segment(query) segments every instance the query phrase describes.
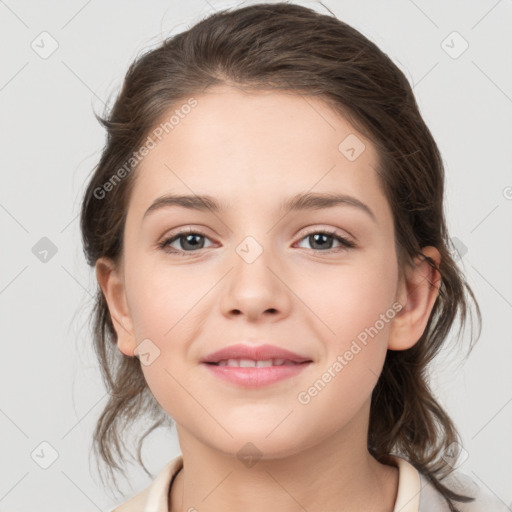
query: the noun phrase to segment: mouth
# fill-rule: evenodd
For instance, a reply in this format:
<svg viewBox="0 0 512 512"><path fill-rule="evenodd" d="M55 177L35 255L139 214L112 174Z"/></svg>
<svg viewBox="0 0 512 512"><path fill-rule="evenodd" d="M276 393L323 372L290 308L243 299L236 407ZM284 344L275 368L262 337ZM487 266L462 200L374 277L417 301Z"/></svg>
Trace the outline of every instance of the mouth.
<svg viewBox="0 0 512 512"><path fill-rule="evenodd" d="M217 362L205 362L205 364L216 366L238 367L249 368L273 367L276 366L294 366L306 364L313 361L310 360L299 362L294 361L280 358L263 360L239 359L231 359L221 360Z"/></svg>

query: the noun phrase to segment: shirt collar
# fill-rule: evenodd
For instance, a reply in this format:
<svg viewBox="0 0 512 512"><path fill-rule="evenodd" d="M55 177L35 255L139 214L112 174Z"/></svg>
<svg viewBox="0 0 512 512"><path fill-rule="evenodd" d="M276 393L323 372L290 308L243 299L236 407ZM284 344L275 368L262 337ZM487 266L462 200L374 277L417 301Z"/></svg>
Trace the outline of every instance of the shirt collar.
<svg viewBox="0 0 512 512"><path fill-rule="evenodd" d="M398 492L393 512L419 512L420 495L421 485L419 472L409 462L402 458L395 455L389 455L388 457L393 464L397 467L399 471ZM164 466L151 485L149 491L145 507L143 512L168 512L169 508L169 490L173 480L176 475L183 466L183 456L179 455Z"/></svg>
<svg viewBox="0 0 512 512"><path fill-rule="evenodd" d="M406 460L395 455L389 455L389 459L398 467L399 473L398 489L397 496L393 512L419 512L421 486L420 475L414 466L413 466Z"/></svg>

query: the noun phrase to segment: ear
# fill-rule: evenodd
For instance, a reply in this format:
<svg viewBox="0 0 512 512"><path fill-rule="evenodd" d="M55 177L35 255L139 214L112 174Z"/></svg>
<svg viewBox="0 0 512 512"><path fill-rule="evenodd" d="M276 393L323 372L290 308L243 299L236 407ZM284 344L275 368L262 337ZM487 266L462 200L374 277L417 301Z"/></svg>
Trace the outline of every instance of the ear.
<svg viewBox="0 0 512 512"><path fill-rule="evenodd" d="M391 324L388 345L389 350L405 350L410 348L420 339L424 332L437 296L441 282L440 272L429 265L428 261L419 256L414 259L414 266L409 266L406 270L404 279L400 283L396 298L403 307L394 318ZM421 252L426 256L434 260L438 269L441 260L440 253L434 246L423 247Z"/></svg>
<svg viewBox="0 0 512 512"><path fill-rule="evenodd" d="M96 277L107 302L109 310L117 336L117 346L122 353L128 356L132 356L136 355L134 351L136 347L136 341L133 330L133 323L127 305L124 282L121 272L109 258L99 258L95 265Z"/></svg>

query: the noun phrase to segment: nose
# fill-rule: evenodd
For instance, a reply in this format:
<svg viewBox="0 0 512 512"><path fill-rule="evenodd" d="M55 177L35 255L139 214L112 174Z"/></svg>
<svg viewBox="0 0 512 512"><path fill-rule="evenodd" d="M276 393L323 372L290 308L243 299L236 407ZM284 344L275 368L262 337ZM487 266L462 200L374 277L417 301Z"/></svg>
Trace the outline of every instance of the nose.
<svg viewBox="0 0 512 512"><path fill-rule="evenodd" d="M222 313L228 316L245 316L247 320L253 322L268 319L275 321L289 315L291 304L290 290L286 283L287 278L281 264L274 256L270 249L266 249L254 239L247 237L237 248L233 256L231 269L226 277L226 281L220 302Z"/></svg>

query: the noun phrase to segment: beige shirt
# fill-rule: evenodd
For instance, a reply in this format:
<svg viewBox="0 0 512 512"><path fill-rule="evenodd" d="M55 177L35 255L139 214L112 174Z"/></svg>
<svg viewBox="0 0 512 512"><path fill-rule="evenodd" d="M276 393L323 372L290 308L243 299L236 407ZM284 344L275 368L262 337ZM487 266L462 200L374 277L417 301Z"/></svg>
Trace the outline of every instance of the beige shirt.
<svg viewBox="0 0 512 512"><path fill-rule="evenodd" d="M432 485L426 476L416 470L407 460L391 454L390 459L399 469L398 493L393 512L449 512L449 508L445 500ZM175 476L183 466L183 457L179 455L164 466L151 485L124 503L109 512L169 512L169 490ZM453 472L444 482L455 491L476 498L474 502L468 503L455 502L458 508L463 512L510 512L509 508L499 499L487 493L466 475Z"/></svg>

